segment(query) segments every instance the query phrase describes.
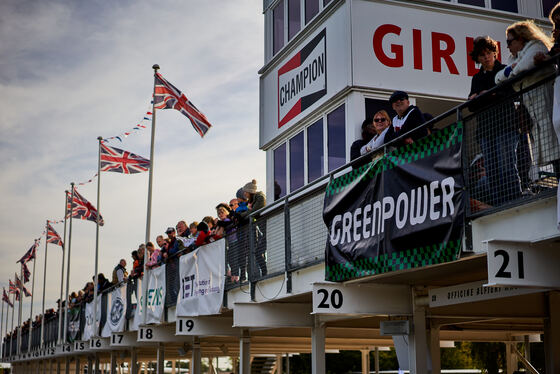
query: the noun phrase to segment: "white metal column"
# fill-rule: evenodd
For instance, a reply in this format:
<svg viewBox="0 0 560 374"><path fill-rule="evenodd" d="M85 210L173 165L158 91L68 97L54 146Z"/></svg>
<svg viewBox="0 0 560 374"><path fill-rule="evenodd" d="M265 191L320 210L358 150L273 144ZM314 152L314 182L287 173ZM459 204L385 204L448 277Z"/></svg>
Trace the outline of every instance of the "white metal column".
<svg viewBox="0 0 560 374"><path fill-rule="evenodd" d="M194 337L193 340L192 352L191 367L190 374L201 374L201 358L200 341L198 337Z"/></svg>
<svg viewBox="0 0 560 374"><path fill-rule="evenodd" d="M440 327L435 325L431 325L428 333L430 338L429 341L430 354L432 367L432 373L439 373L441 370L441 361L440 338Z"/></svg>
<svg viewBox="0 0 560 374"><path fill-rule="evenodd" d="M429 353L427 343L426 318L426 311L424 306L414 306L412 322L413 322L413 327L411 335L409 335L409 343L408 352L410 372L412 374L428 374L428 357Z"/></svg>
<svg viewBox="0 0 560 374"><path fill-rule="evenodd" d="M239 374L250 374L251 361L250 342L250 337L249 330L244 330L240 339L240 351L239 370Z"/></svg>
<svg viewBox="0 0 560 374"><path fill-rule="evenodd" d="M377 346L375 349L375 373L378 374L380 373L379 353L379 349Z"/></svg>
<svg viewBox="0 0 560 374"><path fill-rule="evenodd" d="M164 344L160 342L159 344L158 342L157 353L157 360L156 373L159 374L164 374Z"/></svg>
<svg viewBox="0 0 560 374"><path fill-rule="evenodd" d="M276 357L276 373L278 374L282 374L283 372L283 355L281 354L277 354Z"/></svg>
<svg viewBox="0 0 560 374"><path fill-rule="evenodd" d="M312 364L312 374L325 374L325 326L320 321L319 317L315 315L314 318L314 325L311 332L312 348L311 356Z"/></svg>
<svg viewBox="0 0 560 374"><path fill-rule="evenodd" d="M369 374L370 370L370 353L369 349L362 349L361 352L361 357L362 359L361 364L362 370L362 374Z"/></svg>
<svg viewBox="0 0 560 374"><path fill-rule="evenodd" d="M117 370L117 352L113 350L112 350L110 354L110 373L112 374L116 374Z"/></svg>

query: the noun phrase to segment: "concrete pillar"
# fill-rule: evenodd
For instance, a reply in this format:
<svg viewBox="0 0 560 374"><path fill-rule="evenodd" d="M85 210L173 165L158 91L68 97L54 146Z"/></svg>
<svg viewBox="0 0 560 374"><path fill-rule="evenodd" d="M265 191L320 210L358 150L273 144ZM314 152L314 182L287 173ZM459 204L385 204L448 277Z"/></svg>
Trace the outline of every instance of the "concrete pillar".
<svg viewBox="0 0 560 374"><path fill-rule="evenodd" d="M515 343L510 342L506 342L506 355L505 359L506 363L506 373L509 374L514 374L514 373L517 369L517 358L514 350L515 346Z"/></svg>
<svg viewBox="0 0 560 374"><path fill-rule="evenodd" d="M560 372L560 352L560 291L550 291L548 294L548 318L545 318L544 323L544 338L545 360L545 373L556 373Z"/></svg>
<svg viewBox="0 0 560 374"><path fill-rule="evenodd" d="M289 353L286 353L285 372L285 374L290 374L290 360Z"/></svg>
<svg viewBox="0 0 560 374"><path fill-rule="evenodd" d="M159 344L158 342L157 353L157 358L156 373L159 374L164 374L164 344L160 342Z"/></svg>
<svg viewBox="0 0 560 374"><path fill-rule="evenodd" d="M91 355L88 355L87 359L87 363L88 367L87 372L88 374L92 374L93 372L93 360Z"/></svg>
<svg viewBox="0 0 560 374"><path fill-rule="evenodd" d="M426 312L425 307L414 305L414 308L412 320L412 331L409 337L408 355L410 371L411 374L428 374L428 356L429 352L427 342L426 319Z"/></svg>
<svg viewBox="0 0 560 374"><path fill-rule="evenodd" d="M137 349L134 347L132 347L131 350L131 357L129 367L129 373L127 374L138 374L139 370L137 358Z"/></svg>
<svg viewBox="0 0 560 374"><path fill-rule="evenodd" d="M100 373L100 364L99 355L96 353L94 357L94 369L93 373L98 374Z"/></svg>
<svg viewBox="0 0 560 374"><path fill-rule="evenodd" d="M314 325L311 332L312 347L311 348L312 350L311 354L312 374L325 374L325 326L320 322L319 317L315 315L314 318Z"/></svg>
<svg viewBox="0 0 560 374"><path fill-rule="evenodd" d="M375 349L375 374L379 374L380 372L379 352L379 348L377 346Z"/></svg>
<svg viewBox="0 0 560 374"><path fill-rule="evenodd" d="M199 339L196 335L193 339L192 352L192 354L190 362L190 374L201 374L201 358L200 341Z"/></svg>
<svg viewBox="0 0 560 374"><path fill-rule="evenodd" d="M361 351L361 357L362 359L361 364L362 370L362 374L369 374L370 368L370 353L369 349L364 349L362 350Z"/></svg>
<svg viewBox="0 0 560 374"><path fill-rule="evenodd" d="M283 372L283 355L281 354L277 354L276 357L276 374L282 374Z"/></svg>
<svg viewBox="0 0 560 374"><path fill-rule="evenodd" d="M176 362L174 359L171 363L172 365L171 370L171 374L176 374Z"/></svg>
<svg viewBox="0 0 560 374"><path fill-rule="evenodd" d="M80 374L81 372L81 367L80 356L78 355L76 356L75 357L75 372L76 374Z"/></svg>
<svg viewBox="0 0 560 374"><path fill-rule="evenodd" d="M242 335L240 339L240 353L239 370L239 374L250 374L251 361L250 342L250 337L249 330L243 330Z"/></svg>
<svg viewBox="0 0 560 374"><path fill-rule="evenodd" d="M440 327L435 325L431 325L428 333L429 337L429 343L430 355L432 367L432 373L441 373L441 361L440 338Z"/></svg>
<svg viewBox="0 0 560 374"><path fill-rule="evenodd" d="M65 358L65 374L70 374L70 358L71 357L67 356Z"/></svg>
<svg viewBox="0 0 560 374"><path fill-rule="evenodd" d="M117 372L117 352L113 350L110 354L110 373L112 374L116 374Z"/></svg>

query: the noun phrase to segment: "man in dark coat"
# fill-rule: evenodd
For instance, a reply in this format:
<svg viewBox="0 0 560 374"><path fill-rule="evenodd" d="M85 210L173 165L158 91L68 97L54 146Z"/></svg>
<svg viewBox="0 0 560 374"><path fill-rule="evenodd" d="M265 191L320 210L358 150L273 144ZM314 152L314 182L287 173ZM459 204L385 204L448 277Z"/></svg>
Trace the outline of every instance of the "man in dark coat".
<svg viewBox="0 0 560 374"><path fill-rule="evenodd" d="M396 146L399 146L411 143L429 134L426 128L417 128L425 122L423 115L419 108L410 104L408 94L403 91L395 91L391 96L389 101L397 114L392 120L392 124L387 131L384 142L387 143L412 130L417 129L407 137L397 142Z"/></svg>

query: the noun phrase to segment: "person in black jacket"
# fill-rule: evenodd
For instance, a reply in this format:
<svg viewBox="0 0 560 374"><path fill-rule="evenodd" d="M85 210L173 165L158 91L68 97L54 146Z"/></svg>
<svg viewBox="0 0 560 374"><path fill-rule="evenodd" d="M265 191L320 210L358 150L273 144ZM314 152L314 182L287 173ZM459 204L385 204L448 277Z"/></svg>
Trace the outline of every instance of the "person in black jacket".
<svg viewBox="0 0 560 374"><path fill-rule="evenodd" d="M403 91L395 91L391 96L389 101L397 114L392 120L392 124L386 132L384 142L385 144L412 130L417 129L411 133L405 138L393 145L400 146L409 144L429 134L425 127L419 128L425 121L424 120L423 115L419 108L413 105L410 105L408 94Z"/></svg>
<svg viewBox="0 0 560 374"><path fill-rule="evenodd" d="M520 138L515 119L515 109L512 100L504 99L513 93L511 88L506 88L490 95L480 96L495 86L495 75L506 66L497 59L498 46L497 42L487 36L475 38L470 56L473 60L481 65L479 72L472 77L471 88L468 98L472 101L467 108L476 113L477 128L476 137L483 153L488 185L489 196L482 197L484 201L491 205L499 205L519 197L521 193L521 185L517 165L517 148Z"/></svg>
<svg viewBox="0 0 560 374"><path fill-rule="evenodd" d="M350 152L351 156L351 161L361 156L360 149L370 141L377 133L374 124L373 118L369 117L362 122L361 128L361 139L356 140L352 143Z"/></svg>

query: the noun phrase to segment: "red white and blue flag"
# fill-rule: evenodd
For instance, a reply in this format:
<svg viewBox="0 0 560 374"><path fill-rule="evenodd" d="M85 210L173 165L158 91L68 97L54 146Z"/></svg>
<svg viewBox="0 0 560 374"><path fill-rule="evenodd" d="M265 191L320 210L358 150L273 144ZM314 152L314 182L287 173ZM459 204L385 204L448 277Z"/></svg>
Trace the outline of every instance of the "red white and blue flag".
<svg viewBox="0 0 560 374"><path fill-rule="evenodd" d="M10 280L9 281L9 293L14 294L14 293L18 293L19 291L18 287Z"/></svg>
<svg viewBox="0 0 560 374"><path fill-rule="evenodd" d="M22 286L24 295L27 297L33 296L32 295L29 291L25 286Z"/></svg>
<svg viewBox="0 0 560 374"><path fill-rule="evenodd" d="M23 287L23 283L22 285L21 281L18 276L16 272L15 277L15 285L18 289L18 290L22 288Z"/></svg>
<svg viewBox="0 0 560 374"><path fill-rule="evenodd" d="M7 303L10 307L13 307L13 303L9 300L9 297L5 290L5 288L3 288L3 291L2 300Z"/></svg>
<svg viewBox="0 0 560 374"><path fill-rule="evenodd" d="M24 255L21 259L16 262L17 264L18 262L24 264L30 261L31 260L35 259L36 255L37 248L39 244L39 240L37 239L33 245L30 248Z"/></svg>
<svg viewBox="0 0 560 374"><path fill-rule="evenodd" d="M47 224L47 242L50 243L58 245L62 247L63 247L63 243L60 236L59 235L54 229L51 225L49 221Z"/></svg>
<svg viewBox="0 0 560 374"><path fill-rule="evenodd" d="M84 197L80 195L74 186L74 195L72 203L70 200L72 199L70 191L68 195L67 213L72 212L72 217L90 221L97 222L98 213L95 207L88 201ZM102 216L100 216L99 226L103 226L104 222Z"/></svg>
<svg viewBox="0 0 560 374"><path fill-rule="evenodd" d="M31 273L26 264L24 262L22 265L23 278L24 282L25 283L29 282Z"/></svg>
<svg viewBox="0 0 560 374"><path fill-rule="evenodd" d="M108 171L127 174L133 174L148 171L150 166L150 161L142 157L127 151L101 144L100 155L101 167L101 171Z"/></svg>
<svg viewBox="0 0 560 374"><path fill-rule="evenodd" d="M163 78L160 73L156 73L154 103L156 109L175 109L179 111L189 119L192 125L202 138L212 125L209 122L203 113L198 110L194 105L183 93L170 83Z"/></svg>

